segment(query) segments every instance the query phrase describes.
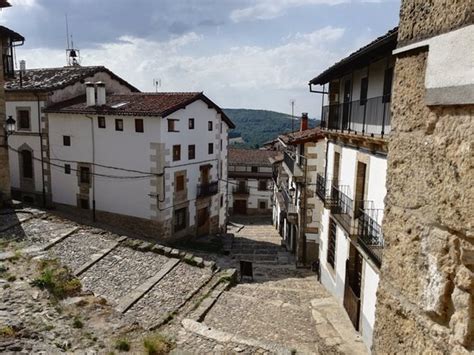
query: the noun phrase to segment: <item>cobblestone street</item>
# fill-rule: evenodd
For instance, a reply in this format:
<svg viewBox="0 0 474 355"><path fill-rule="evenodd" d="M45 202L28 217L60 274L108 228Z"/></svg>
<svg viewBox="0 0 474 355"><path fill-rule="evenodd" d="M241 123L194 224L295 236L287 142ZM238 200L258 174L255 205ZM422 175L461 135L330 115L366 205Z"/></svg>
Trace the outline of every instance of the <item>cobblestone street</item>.
<svg viewBox="0 0 474 355"><path fill-rule="evenodd" d="M235 233L232 251L232 256L236 262L243 260L254 261L254 281L244 279L245 281L223 293L204 319L204 323L210 327L245 337L278 344L292 351L295 350L299 353L339 353L362 354L366 353L366 348L353 329L349 319L342 308L330 294L318 283L314 274L308 270L296 269L292 256L280 246L281 238L267 219L250 218L237 221L245 226Z"/></svg>

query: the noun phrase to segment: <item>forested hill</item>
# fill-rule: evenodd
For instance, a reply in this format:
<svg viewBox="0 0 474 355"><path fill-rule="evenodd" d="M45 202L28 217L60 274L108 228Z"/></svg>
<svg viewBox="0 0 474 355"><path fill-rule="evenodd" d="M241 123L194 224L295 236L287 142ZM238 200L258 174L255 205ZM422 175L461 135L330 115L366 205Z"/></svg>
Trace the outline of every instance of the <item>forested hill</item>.
<svg viewBox="0 0 474 355"><path fill-rule="evenodd" d="M235 138L242 137L244 143L236 143L240 147L247 147L254 148L261 147L263 143L275 138L280 134L292 131L292 120L290 115L273 111L248 109L224 109L225 112L237 127L229 133L229 138ZM293 129L298 130L300 122L298 117L293 122ZM320 121L310 119L309 125L311 128L315 127Z"/></svg>

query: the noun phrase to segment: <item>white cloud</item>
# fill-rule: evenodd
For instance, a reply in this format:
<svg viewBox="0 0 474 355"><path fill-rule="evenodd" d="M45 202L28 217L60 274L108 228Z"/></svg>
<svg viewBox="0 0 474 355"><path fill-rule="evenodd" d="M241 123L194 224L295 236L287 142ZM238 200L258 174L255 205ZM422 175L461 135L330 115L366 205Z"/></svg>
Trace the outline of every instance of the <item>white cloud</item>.
<svg viewBox="0 0 474 355"><path fill-rule="evenodd" d="M153 91L152 78L162 78L162 91L203 91L217 103L223 107L235 107L262 108L286 111L291 98L296 98L299 109L319 116L320 107L314 94L309 94L307 84L310 79L339 59L340 53L331 48L338 48L338 41L344 34L344 28L325 27L310 33L298 33L289 37L280 45L270 48L255 46L237 46L206 55L194 55L192 49L203 45L204 37L191 33L162 42L123 36L119 42L106 44L96 49L82 49L82 65L104 65L144 91ZM64 51L47 49L20 49L17 53L18 60L26 58L28 67L48 67L65 65Z"/></svg>
<svg viewBox="0 0 474 355"><path fill-rule="evenodd" d="M281 16L287 9L297 7L308 5L315 5L320 4L335 5L347 2L350 0L255 0L253 5L232 11L230 17L233 22L240 22L248 20L266 20L275 18Z"/></svg>

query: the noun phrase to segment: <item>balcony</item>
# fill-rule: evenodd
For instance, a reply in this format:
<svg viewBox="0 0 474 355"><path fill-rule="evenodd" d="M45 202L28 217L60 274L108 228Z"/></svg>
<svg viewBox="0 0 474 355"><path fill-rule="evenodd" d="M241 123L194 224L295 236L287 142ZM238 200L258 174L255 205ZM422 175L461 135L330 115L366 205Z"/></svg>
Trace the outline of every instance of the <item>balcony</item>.
<svg viewBox="0 0 474 355"><path fill-rule="evenodd" d="M233 187L232 192L236 195L249 195L249 187L247 186L242 186L238 185L238 186Z"/></svg>
<svg viewBox="0 0 474 355"><path fill-rule="evenodd" d="M353 222L352 224L353 214L353 200L349 198L346 192L348 190L348 186L339 185L341 186L331 186L329 196L326 196L325 200L325 204L330 210L334 217L339 223L346 231L350 235L352 234L352 230Z"/></svg>
<svg viewBox="0 0 474 355"><path fill-rule="evenodd" d="M214 195L218 193L218 181L216 181L205 184L198 185L197 190L197 198L207 197L210 196Z"/></svg>
<svg viewBox="0 0 474 355"><path fill-rule="evenodd" d="M375 264L379 267L381 266L382 258L382 253L384 245L384 240L381 226L379 222L382 218L378 218L381 214L382 210L376 209L364 209L360 208L357 219L357 235L358 243L362 249L366 252Z"/></svg>
<svg viewBox="0 0 474 355"><path fill-rule="evenodd" d="M298 212L296 206L293 202L293 200L289 193L289 192L286 186L284 186L281 191L281 193L283 197L288 219L290 223L296 224L297 222L297 216Z"/></svg>
<svg viewBox="0 0 474 355"><path fill-rule="evenodd" d="M329 130L358 134L369 136L383 136L391 132L390 94L386 96L381 96L364 100L360 100L338 104L327 105L323 107L322 120L322 126Z"/></svg>
<svg viewBox="0 0 474 355"><path fill-rule="evenodd" d="M289 152L284 152L284 157L283 164L287 169L289 173L295 177L303 177L303 171L302 169L304 168L305 160L304 159L300 159L299 164L296 162L296 158L295 153Z"/></svg>
<svg viewBox="0 0 474 355"><path fill-rule="evenodd" d="M319 198L324 202L325 202L326 198L326 191L327 193L326 185L326 181L325 177L318 173L317 175L316 188L316 193Z"/></svg>

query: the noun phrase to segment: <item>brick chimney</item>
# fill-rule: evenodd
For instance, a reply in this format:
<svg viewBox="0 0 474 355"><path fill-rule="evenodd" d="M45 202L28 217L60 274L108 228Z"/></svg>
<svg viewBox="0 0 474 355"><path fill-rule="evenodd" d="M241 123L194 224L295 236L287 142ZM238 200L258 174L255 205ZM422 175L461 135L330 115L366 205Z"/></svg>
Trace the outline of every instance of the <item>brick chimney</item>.
<svg viewBox="0 0 474 355"><path fill-rule="evenodd" d="M300 123L300 131L304 131L308 129L308 113L302 113L302 115Z"/></svg>

